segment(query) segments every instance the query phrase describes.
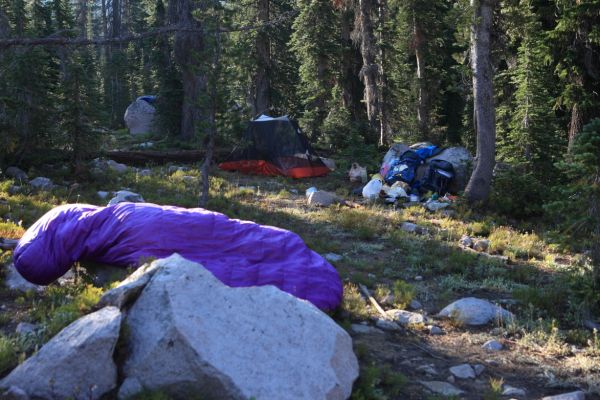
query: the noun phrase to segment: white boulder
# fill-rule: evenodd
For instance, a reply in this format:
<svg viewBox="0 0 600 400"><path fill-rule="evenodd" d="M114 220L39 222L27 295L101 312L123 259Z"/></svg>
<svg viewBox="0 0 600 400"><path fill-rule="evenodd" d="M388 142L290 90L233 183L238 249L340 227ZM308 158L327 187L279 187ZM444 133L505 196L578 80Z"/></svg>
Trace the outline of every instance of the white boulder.
<svg viewBox="0 0 600 400"><path fill-rule="evenodd" d="M154 133L154 122L156 109L146 101L141 99L138 99L130 104L126 110L124 117L124 120L131 134L134 135L150 133Z"/></svg>
<svg viewBox="0 0 600 400"><path fill-rule="evenodd" d="M143 202L145 201L142 196L134 192L126 190L121 190L116 192L114 197L109 201L108 206L114 205L123 202Z"/></svg>
<svg viewBox="0 0 600 400"><path fill-rule="evenodd" d="M16 368L0 382L0 388L9 388L13 386L23 389L31 398L56 399L98 399L117 386L117 368L113 360L113 354L119 335L121 320L121 311L114 307L107 307L83 317L69 325L42 347L38 352Z"/></svg>
<svg viewBox="0 0 600 400"><path fill-rule="evenodd" d="M484 325L493 321L504 321L513 318L513 314L500 307L493 304L488 301L472 297L457 300L440 311L439 316L444 317L451 318L461 323L468 325Z"/></svg>
<svg viewBox="0 0 600 400"><path fill-rule="evenodd" d="M358 362L353 352L351 337L330 318L310 303L296 298L272 286L231 288L223 284L201 265L174 255L166 259L155 261L152 265L157 269L129 311L127 317L129 354L123 369L125 379L136 379L144 389L163 391L177 398L188 398L190 393L201 393L208 398L247 399L344 399L350 397L353 382L358 377Z"/></svg>

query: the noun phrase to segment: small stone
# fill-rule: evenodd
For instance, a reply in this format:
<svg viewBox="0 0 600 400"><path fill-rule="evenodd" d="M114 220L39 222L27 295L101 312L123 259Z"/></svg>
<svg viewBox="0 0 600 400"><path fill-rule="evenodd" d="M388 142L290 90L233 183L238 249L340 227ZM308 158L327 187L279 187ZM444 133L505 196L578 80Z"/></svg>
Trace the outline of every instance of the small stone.
<svg viewBox="0 0 600 400"><path fill-rule="evenodd" d="M485 369L485 367L484 366L480 364L475 364L477 365L473 365L473 369L475 372L476 376L480 376L483 372Z"/></svg>
<svg viewBox="0 0 600 400"><path fill-rule="evenodd" d="M107 198L109 194L109 192L105 191L98 191L97 194L98 197L103 200Z"/></svg>
<svg viewBox="0 0 600 400"><path fill-rule="evenodd" d="M452 375L451 375L447 377L446 381L451 383L455 383L455 381L456 381L454 376Z"/></svg>
<svg viewBox="0 0 600 400"><path fill-rule="evenodd" d="M149 169L143 169L138 172L139 177L140 176L150 176L152 175L152 171Z"/></svg>
<svg viewBox="0 0 600 400"><path fill-rule="evenodd" d="M377 319L376 324L377 327L383 330L388 331L397 331L401 329L399 325L393 321L388 320L384 319Z"/></svg>
<svg viewBox="0 0 600 400"><path fill-rule="evenodd" d="M30 181L29 183L31 187L35 189L47 191L51 190L54 186L53 182L48 178L44 177L36 177L36 178Z"/></svg>
<svg viewBox="0 0 600 400"><path fill-rule="evenodd" d="M14 386L10 386L5 392L0 395L0 399L7 400L29 400L30 398L26 392L22 389L18 387Z"/></svg>
<svg viewBox="0 0 600 400"><path fill-rule="evenodd" d="M547 396L542 398L542 400L585 400L585 393L582 391L574 391L576 392L572 392L551 396Z"/></svg>
<svg viewBox="0 0 600 400"><path fill-rule="evenodd" d="M464 379L473 379L477 376L471 365L467 364L462 364L460 365L454 366L450 368L450 371L453 376L457 378Z"/></svg>
<svg viewBox="0 0 600 400"><path fill-rule="evenodd" d="M432 335L443 335L444 333L444 332L440 327L436 326L431 326L429 330L429 334Z"/></svg>
<svg viewBox="0 0 600 400"><path fill-rule="evenodd" d="M429 364L430 365L423 365L416 368L416 370L424 373L428 375L432 375L434 376L439 375L438 371L435 369L433 365Z"/></svg>
<svg viewBox="0 0 600 400"><path fill-rule="evenodd" d="M143 391L143 388L138 379L129 377L124 380L119 389L117 397L118 400L123 400L131 398L137 394Z"/></svg>
<svg viewBox="0 0 600 400"><path fill-rule="evenodd" d="M325 259L331 262L337 262L342 260L343 258L343 256L335 253L326 253L324 256Z"/></svg>
<svg viewBox="0 0 600 400"><path fill-rule="evenodd" d="M321 207L328 207L332 205L340 202L337 196L333 193L325 191L318 190L311 193L308 198L308 205L312 206Z"/></svg>
<svg viewBox="0 0 600 400"><path fill-rule="evenodd" d="M459 241L459 244L465 247L469 247L469 248L473 246L473 242L472 238L467 235L463 235Z"/></svg>
<svg viewBox="0 0 600 400"><path fill-rule="evenodd" d="M414 299L410 302L409 307L410 309L415 310L419 310L423 308L422 304L417 300L414 300Z"/></svg>
<svg viewBox="0 0 600 400"><path fill-rule="evenodd" d="M109 201L108 206L111 206L123 202L143 202L145 201L142 196L136 193L129 191L125 190L121 190L116 192L114 197Z"/></svg>
<svg viewBox="0 0 600 400"><path fill-rule="evenodd" d="M368 325L358 324L352 324L351 326L351 330L353 333L360 334L371 334L375 333L375 334L379 333L383 333L381 330L374 327Z"/></svg>
<svg viewBox="0 0 600 400"><path fill-rule="evenodd" d="M417 281L422 281L423 279L423 277L419 275L418 275L413 278Z"/></svg>
<svg viewBox="0 0 600 400"><path fill-rule="evenodd" d="M20 168L13 166L11 166L6 169L5 174L7 176L17 181L22 181L26 182L28 178L27 174L22 170Z"/></svg>
<svg viewBox="0 0 600 400"><path fill-rule="evenodd" d="M499 342L495 340L490 340L488 341L482 345L482 348L488 351L493 351L491 352L499 351L503 349L503 345Z"/></svg>
<svg viewBox="0 0 600 400"><path fill-rule="evenodd" d="M400 227L400 229L406 232L413 233L415 233L418 227L418 225L410 222L403 222Z"/></svg>
<svg viewBox="0 0 600 400"><path fill-rule="evenodd" d="M20 193L20 192L22 188L23 187L19 186L12 185L8 188L8 192L10 195L14 195Z"/></svg>
<svg viewBox="0 0 600 400"><path fill-rule="evenodd" d="M445 396L459 396L465 392L456 387L450 383L441 381L421 381L420 383L432 392L438 394Z"/></svg>
<svg viewBox="0 0 600 400"><path fill-rule="evenodd" d="M16 333L22 335L27 335L33 333L37 330L38 326L37 325L25 322L20 322L17 326L15 330Z"/></svg>
<svg viewBox="0 0 600 400"><path fill-rule="evenodd" d="M401 325L406 326L416 324L420 324L424 323L424 319L423 315L405 310L394 309L386 312L387 315L391 317L395 321Z"/></svg>
<svg viewBox="0 0 600 400"><path fill-rule="evenodd" d="M113 160L107 160L106 164L110 170L120 174L126 173L128 170L128 166L124 164L119 163Z"/></svg>
<svg viewBox="0 0 600 400"><path fill-rule="evenodd" d="M490 241L486 239L481 239L474 242L473 247L476 251L483 252L487 251L490 245Z"/></svg>
<svg viewBox="0 0 600 400"><path fill-rule="evenodd" d="M393 294L389 293L388 293L380 300L381 304L386 305L393 305L395 301L395 297Z"/></svg>
<svg viewBox="0 0 600 400"><path fill-rule="evenodd" d="M508 385L504 385L502 395L505 396L515 396L522 397L526 396L526 392L524 389L518 388L513 387Z"/></svg>

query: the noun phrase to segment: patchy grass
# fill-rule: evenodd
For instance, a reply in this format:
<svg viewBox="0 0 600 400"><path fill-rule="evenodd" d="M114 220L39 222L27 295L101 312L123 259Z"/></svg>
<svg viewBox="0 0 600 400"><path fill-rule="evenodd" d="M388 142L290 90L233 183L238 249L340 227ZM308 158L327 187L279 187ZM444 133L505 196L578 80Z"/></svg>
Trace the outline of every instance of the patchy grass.
<svg viewBox="0 0 600 400"><path fill-rule="evenodd" d="M0 375L17 365L18 361L16 347L13 339L0 334Z"/></svg>

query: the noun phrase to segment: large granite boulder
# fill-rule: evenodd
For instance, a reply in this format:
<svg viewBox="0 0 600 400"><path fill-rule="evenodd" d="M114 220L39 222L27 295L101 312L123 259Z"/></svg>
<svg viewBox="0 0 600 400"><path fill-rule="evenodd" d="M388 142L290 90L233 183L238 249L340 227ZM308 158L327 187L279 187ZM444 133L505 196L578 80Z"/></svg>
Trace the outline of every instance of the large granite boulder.
<svg viewBox="0 0 600 400"><path fill-rule="evenodd" d="M16 368L0 382L0 389L19 388L26 392L31 398L52 399L98 399L117 387L117 367L113 360L113 354L119 335L121 323L121 311L115 307L107 307L83 317L69 325L42 347L38 352Z"/></svg>
<svg viewBox="0 0 600 400"><path fill-rule="evenodd" d="M358 377L358 367L350 336L325 314L310 303L296 298L272 286L231 288L223 284L201 265L174 255L168 258L156 261L125 283L130 291L137 292L141 283L147 282L141 293L128 311L126 322L128 329L128 355L123 368L123 377L127 395L132 395L135 389L160 390L177 399L188 399L192 393L201 393L205 399L344 399L350 396L353 382ZM126 296L124 292L112 297L118 302ZM146 274L151 275L149 279L142 277Z"/></svg>
<svg viewBox="0 0 600 400"><path fill-rule="evenodd" d="M16 180L17 181L27 182L28 178L28 174L19 168L14 166L11 166L6 169L5 174L7 176Z"/></svg>
<svg viewBox="0 0 600 400"><path fill-rule="evenodd" d="M146 101L141 99L138 99L130 104L126 110L124 117L125 122L131 134L134 135L150 133L154 132L154 121L156 110L153 106Z"/></svg>

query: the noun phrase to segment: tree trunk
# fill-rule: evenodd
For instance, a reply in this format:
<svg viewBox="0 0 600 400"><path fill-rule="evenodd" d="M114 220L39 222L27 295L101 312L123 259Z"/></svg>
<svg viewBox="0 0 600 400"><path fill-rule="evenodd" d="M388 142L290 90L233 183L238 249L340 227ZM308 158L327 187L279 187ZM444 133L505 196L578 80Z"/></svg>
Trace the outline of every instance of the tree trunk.
<svg viewBox="0 0 600 400"><path fill-rule="evenodd" d="M182 72L183 96L181 130L180 136L183 140L191 141L200 130L202 121L206 121L206 110L201 105L201 97L206 93L207 81L206 73L202 69L200 63L201 54L204 48L204 42L202 34L195 32L178 32L175 36L175 61L180 65ZM197 30L201 29L201 24L193 18L192 13L198 7L193 0L169 1L169 17L171 23L178 24L183 27Z"/></svg>
<svg viewBox="0 0 600 400"><path fill-rule="evenodd" d="M491 62L491 51L490 34L492 25L495 0L471 0L471 5L474 9L474 18L471 30L471 65L473 76L473 89L475 124L477 143L477 150L474 170L465 191L465 195L470 203L484 202L488 200L495 161L495 114L493 84L493 74Z"/></svg>
<svg viewBox="0 0 600 400"><path fill-rule="evenodd" d="M379 76L380 68L376 61L378 50L371 17L374 0L359 0L358 25L360 36L360 48L363 61L363 65L360 74L365 87L364 98L366 104L367 116L370 126L375 130L379 130L380 108L380 95L377 83Z"/></svg>
<svg viewBox="0 0 600 400"><path fill-rule="evenodd" d="M257 57L257 66L254 78L253 115L267 112L271 108L270 85L270 73L271 65L270 42L269 34L266 30L266 26L262 26L258 31L255 44ZM257 18L259 24L267 24L270 17L270 0L258 0L257 5L258 9Z"/></svg>
<svg viewBox="0 0 600 400"><path fill-rule="evenodd" d="M416 16L413 13L413 33L414 37L413 42L415 53L417 72L418 96L417 118L418 122L418 129L423 140L429 140L429 93L425 75L424 44L424 36L421 25Z"/></svg>
<svg viewBox="0 0 600 400"><path fill-rule="evenodd" d="M380 132L379 145L382 146L386 143L391 135L391 131L388 118L388 108L385 100L387 96L386 92L387 88L387 78L385 65L385 51L384 46L380 45L379 50L380 78L379 84L380 88L379 108L380 110ZM387 17L387 0L378 0L378 13L379 35L379 43L384 43L386 39L385 36L385 24Z"/></svg>
<svg viewBox="0 0 600 400"><path fill-rule="evenodd" d="M581 130L583 126L583 114L580 109L578 103L575 103L572 108L571 113L571 118L569 126L568 139L568 149L570 153L576 138L578 134Z"/></svg>
<svg viewBox="0 0 600 400"><path fill-rule="evenodd" d="M351 40L352 16L350 10L344 10L341 19L341 39L344 46L341 63L341 77L342 99L345 108L349 110L354 121L360 120L364 112L360 101L364 92L361 82L357 77L360 71L360 67L362 60L360 54L353 45Z"/></svg>

